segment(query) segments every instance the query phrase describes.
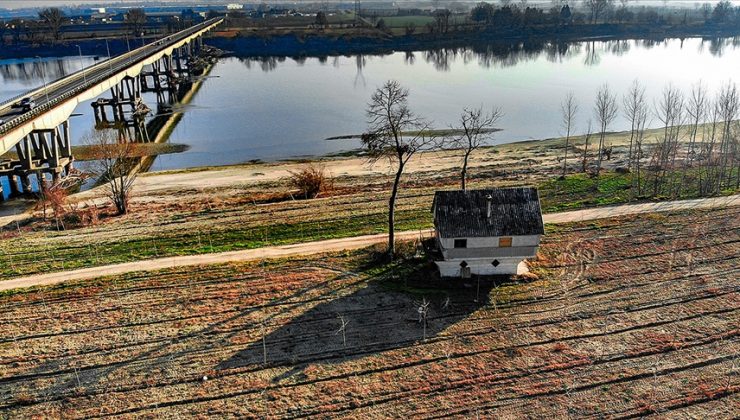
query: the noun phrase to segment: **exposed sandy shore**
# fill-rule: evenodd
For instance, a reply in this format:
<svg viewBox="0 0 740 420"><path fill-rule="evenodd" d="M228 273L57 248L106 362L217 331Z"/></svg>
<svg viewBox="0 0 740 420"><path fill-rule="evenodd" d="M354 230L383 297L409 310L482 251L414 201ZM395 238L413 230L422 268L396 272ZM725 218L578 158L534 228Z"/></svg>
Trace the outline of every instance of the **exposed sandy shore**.
<svg viewBox="0 0 740 420"><path fill-rule="evenodd" d="M134 187L134 199L141 202L180 200L183 193L187 194L217 189L227 195L230 189L239 190L245 187L283 183L286 177L306 166L307 161L280 161L269 163L250 163L241 165L208 167L146 173L139 176ZM524 164L550 170L559 165L564 138L539 139L482 148L472 153L469 165L471 172L480 167L494 165L509 167ZM348 157L318 157L310 161L323 167L334 179L390 177L392 170L390 163L386 160L371 163L365 156ZM406 167L405 176L410 178L416 174L434 174L459 168L461 164L461 153L458 149L420 153L412 158ZM31 210L27 205L0 203L0 227L28 217ZM70 197L71 202L101 203L106 200L103 187L93 189L75 194ZM608 134L606 144L623 148L629 141L628 131ZM571 144L578 148L583 142L583 137L571 137ZM646 138L660 134L660 129L647 130ZM614 166L619 164L619 159L604 164ZM591 151L597 139L594 135L591 139ZM577 159L571 155L571 163Z"/></svg>

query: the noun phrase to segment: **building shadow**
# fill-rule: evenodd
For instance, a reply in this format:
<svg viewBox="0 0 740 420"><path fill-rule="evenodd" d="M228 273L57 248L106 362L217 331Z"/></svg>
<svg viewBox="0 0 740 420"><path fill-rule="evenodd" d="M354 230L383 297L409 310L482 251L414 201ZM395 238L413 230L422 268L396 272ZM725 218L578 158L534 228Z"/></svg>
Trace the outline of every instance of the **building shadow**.
<svg viewBox="0 0 740 420"><path fill-rule="evenodd" d="M418 264L411 270L393 274L393 269L385 270L354 292L321 303L309 309L276 329L266 328L264 337L251 343L217 366L216 371L225 371L238 368L257 369L265 367L289 367L288 371L271 379L276 382L301 374L307 365L319 363L331 364L410 346L423 340L432 340L451 326L464 319L486 304L490 292L495 285L509 279L504 277L479 279L454 280L434 278L433 262ZM425 283L420 278L430 276Z"/></svg>

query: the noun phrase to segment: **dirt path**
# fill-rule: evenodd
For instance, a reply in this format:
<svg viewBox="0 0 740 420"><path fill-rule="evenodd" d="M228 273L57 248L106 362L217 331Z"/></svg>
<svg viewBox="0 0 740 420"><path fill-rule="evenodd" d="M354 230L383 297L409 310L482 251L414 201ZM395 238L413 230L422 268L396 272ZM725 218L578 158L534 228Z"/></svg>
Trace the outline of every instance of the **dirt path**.
<svg viewBox="0 0 740 420"><path fill-rule="evenodd" d="M138 271L149 271L181 266L223 263L239 261L247 261L331 252L356 249L384 242L388 236L384 234L361 236L247 250L197 255L171 257L125 263L67 271L22 277L0 282L0 291L26 287L52 285L71 280L81 280ZM601 219L632 214L728 207L740 205L740 195L733 196L666 202L632 204L567 212L547 214L543 216L545 223L562 223ZM396 237L400 240L405 240L428 236L433 233L431 229L426 230L397 232Z"/></svg>

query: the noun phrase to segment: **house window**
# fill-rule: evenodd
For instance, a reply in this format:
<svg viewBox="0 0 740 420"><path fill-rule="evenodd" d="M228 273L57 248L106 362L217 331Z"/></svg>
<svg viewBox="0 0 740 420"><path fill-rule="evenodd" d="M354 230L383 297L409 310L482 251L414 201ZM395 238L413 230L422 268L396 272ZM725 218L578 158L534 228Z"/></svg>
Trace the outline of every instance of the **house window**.
<svg viewBox="0 0 740 420"><path fill-rule="evenodd" d="M467 248L467 239L455 239L454 242L454 248Z"/></svg>
<svg viewBox="0 0 740 420"><path fill-rule="evenodd" d="M499 238L499 247L512 247L512 238L510 237L503 237Z"/></svg>

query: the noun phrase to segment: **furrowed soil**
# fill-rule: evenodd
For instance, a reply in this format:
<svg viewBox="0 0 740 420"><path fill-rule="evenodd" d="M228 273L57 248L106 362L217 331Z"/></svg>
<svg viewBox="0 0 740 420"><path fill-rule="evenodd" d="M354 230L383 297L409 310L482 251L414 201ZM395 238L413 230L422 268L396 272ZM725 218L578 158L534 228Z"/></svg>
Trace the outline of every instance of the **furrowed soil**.
<svg viewBox="0 0 740 420"><path fill-rule="evenodd" d="M393 264L375 262L372 250L279 261L194 267L137 273L1 295L0 305L0 418L63 417L155 417L204 416L231 417L442 418L606 417L736 418L740 387L740 207L723 209L642 215L549 227L538 258L529 265L536 279L439 282L428 259L410 256ZM428 307L426 327L420 320L419 306Z"/></svg>

